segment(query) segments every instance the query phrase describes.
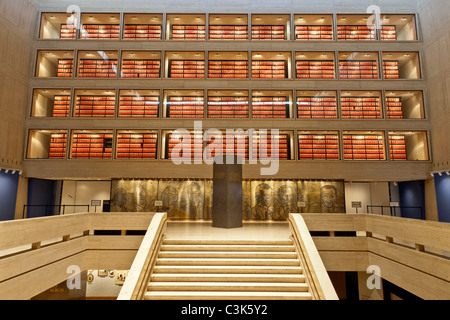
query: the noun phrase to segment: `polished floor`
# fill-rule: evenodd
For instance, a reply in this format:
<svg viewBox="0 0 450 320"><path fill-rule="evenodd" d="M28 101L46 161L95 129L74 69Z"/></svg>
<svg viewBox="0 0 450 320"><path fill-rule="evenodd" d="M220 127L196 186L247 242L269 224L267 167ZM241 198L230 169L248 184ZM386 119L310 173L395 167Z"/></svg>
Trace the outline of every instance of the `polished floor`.
<svg viewBox="0 0 450 320"><path fill-rule="evenodd" d="M212 222L187 222L169 221L165 233L168 239L179 240L184 240L188 239L193 240L266 240L270 241L285 240L289 240L290 232L288 222L244 222L242 228L229 228L231 229L212 227Z"/></svg>

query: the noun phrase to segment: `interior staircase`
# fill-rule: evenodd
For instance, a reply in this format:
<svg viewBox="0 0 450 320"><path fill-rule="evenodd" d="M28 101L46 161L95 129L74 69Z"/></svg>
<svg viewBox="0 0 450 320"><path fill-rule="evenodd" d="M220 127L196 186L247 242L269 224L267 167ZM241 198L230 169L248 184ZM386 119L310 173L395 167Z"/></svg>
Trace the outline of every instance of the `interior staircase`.
<svg viewBox="0 0 450 320"><path fill-rule="evenodd" d="M300 260L292 240L280 241L192 240L176 240L164 239L143 299L150 300L230 300L259 300L281 300L285 299L312 300L312 295L304 275Z"/></svg>

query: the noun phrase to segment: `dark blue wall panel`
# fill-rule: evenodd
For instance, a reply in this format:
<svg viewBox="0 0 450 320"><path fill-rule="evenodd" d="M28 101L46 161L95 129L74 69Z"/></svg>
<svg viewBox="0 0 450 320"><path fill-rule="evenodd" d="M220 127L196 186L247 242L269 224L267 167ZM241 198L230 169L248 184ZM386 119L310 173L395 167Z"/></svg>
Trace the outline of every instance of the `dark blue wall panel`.
<svg viewBox="0 0 450 320"><path fill-rule="evenodd" d="M425 220L425 185L424 181L410 181L406 182L398 182L399 189L401 212L401 216L406 218L421 219ZM417 208L402 208L404 207L419 207Z"/></svg>
<svg viewBox="0 0 450 320"><path fill-rule="evenodd" d="M53 215L54 194L55 186L55 181L51 180L47 180L37 179L30 178L28 182L28 194L27 205L29 206L27 210L27 218L31 218L48 216Z"/></svg>
<svg viewBox="0 0 450 320"><path fill-rule="evenodd" d="M16 203L18 187L19 179L19 173L12 174L12 172L6 173L3 169L0 172L0 221L14 220Z"/></svg>
<svg viewBox="0 0 450 320"><path fill-rule="evenodd" d="M440 222L445 222L450 223L450 177L444 173L441 177L437 174L434 175L435 182L436 197L438 212L438 218Z"/></svg>

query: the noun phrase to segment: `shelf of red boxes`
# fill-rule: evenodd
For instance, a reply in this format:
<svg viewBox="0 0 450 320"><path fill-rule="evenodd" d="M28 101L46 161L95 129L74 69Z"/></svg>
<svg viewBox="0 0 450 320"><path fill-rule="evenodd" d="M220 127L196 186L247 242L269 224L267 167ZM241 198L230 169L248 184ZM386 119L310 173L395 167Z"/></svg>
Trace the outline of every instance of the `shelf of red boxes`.
<svg viewBox="0 0 450 320"><path fill-rule="evenodd" d="M278 143L278 159L285 160L289 159L290 154L289 149L289 135L285 134L280 134L272 136L269 132L263 136L260 133L259 135L253 134L253 142L252 155L254 159L264 159L276 157L276 154L273 154L272 147L273 146L276 147L276 143ZM272 137L276 140L272 145Z"/></svg>
<svg viewBox="0 0 450 320"><path fill-rule="evenodd" d="M205 26L203 25L172 25L172 39L175 40L204 40L205 38Z"/></svg>
<svg viewBox="0 0 450 320"><path fill-rule="evenodd" d="M119 39L120 35L120 25L97 24L92 24L86 25L86 24L82 26L81 37L83 39Z"/></svg>
<svg viewBox="0 0 450 320"><path fill-rule="evenodd" d="M383 61L383 66L384 78L387 79L399 79L399 62L397 61Z"/></svg>
<svg viewBox="0 0 450 320"><path fill-rule="evenodd" d="M74 159L102 159L111 158L112 152L112 142L113 136L112 134L92 133L74 133L72 136L72 144L71 157Z"/></svg>
<svg viewBox="0 0 450 320"><path fill-rule="evenodd" d="M232 97L234 96L226 97L208 97L208 118L248 118L249 114L249 110L248 99L247 97Z"/></svg>
<svg viewBox="0 0 450 320"><path fill-rule="evenodd" d="M57 77L72 77L73 73L73 59L58 59L57 73Z"/></svg>
<svg viewBox="0 0 450 320"><path fill-rule="evenodd" d="M391 160L407 160L406 146L405 137L404 135L389 135L389 139L390 157Z"/></svg>
<svg viewBox="0 0 450 320"><path fill-rule="evenodd" d="M75 113L75 117L114 117L115 109L115 96L77 96L76 99Z"/></svg>
<svg viewBox="0 0 450 320"><path fill-rule="evenodd" d="M335 79L335 68L334 61L327 61L309 60L311 61L305 60L296 61L297 78L302 79Z"/></svg>
<svg viewBox="0 0 450 320"><path fill-rule="evenodd" d="M76 36L77 30L75 25L71 25L61 24L60 29L60 39L76 39Z"/></svg>
<svg viewBox="0 0 450 320"><path fill-rule="evenodd" d="M337 26L337 30L338 40L376 40L376 32L375 28L371 28L365 25L348 26L344 26L340 25L342 26Z"/></svg>
<svg viewBox="0 0 450 320"><path fill-rule="evenodd" d="M284 40L285 38L285 27L282 25L276 25L272 26L268 25L263 26L253 25L251 29L252 37L253 40Z"/></svg>
<svg viewBox="0 0 450 320"><path fill-rule="evenodd" d="M79 66L78 77L82 77L105 78L117 78L117 60L109 60L97 59L93 60L89 59L80 59Z"/></svg>
<svg viewBox="0 0 450 320"><path fill-rule="evenodd" d="M205 74L205 62L202 60L170 60L169 78L204 78Z"/></svg>
<svg viewBox="0 0 450 320"><path fill-rule="evenodd" d="M377 61L373 60L364 61L362 60L357 60L353 61L339 61L339 71L341 79L378 79L378 72Z"/></svg>
<svg viewBox="0 0 450 320"><path fill-rule="evenodd" d="M157 151L157 133L135 133L131 134L119 133L117 136L117 159L156 159Z"/></svg>
<svg viewBox="0 0 450 320"><path fill-rule="evenodd" d="M121 77L126 78L160 78L160 64L161 64L160 60L123 60L121 70Z"/></svg>
<svg viewBox="0 0 450 320"><path fill-rule="evenodd" d="M120 96L119 109L118 117L145 117L154 118L158 117L159 101L159 96Z"/></svg>
<svg viewBox="0 0 450 320"><path fill-rule="evenodd" d="M289 109L288 101L288 97L264 97L252 97L252 118L288 118L289 114L288 107Z"/></svg>
<svg viewBox="0 0 450 320"><path fill-rule="evenodd" d="M339 151L339 138L337 134L301 134L298 136L299 150L299 160L340 160Z"/></svg>
<svg viewBox="0 0 450 320"><path fill-rule="evenodd" d="M65 133L52 133L50 138L49 153L49 159L61 159L65 158L66 154L67 134Z"/></svg>
<svg viewBox="0 0 450 320"><path fill-rule="evenodd" d="M341 97L341 119L382 119L382 113L380 99L379 97Z"/></svg>
<svg viewBox="0 0 450 320"><path fill-rule="evenodd" d="M69 95L67 96L54 96L53 117L68 117L69 115L70 105L71 101L71 97Z"/></svg>
<svg viewBox="0 0 450 320"><path fill-rule="evenodd" d="M298 118L303 119L337 119L337 106L336 97L323 97L315 96L307 97L303 96L301 97L297 97L297 102Z"/></svg>
<svg viewBox="0 0 450 320"><path fill-rule="evenodd" d="M152 25L140 24L136 25L130 24L124 25L124 39L148 40L161 39L162 33L162 29L161 25Z"/></svg>
<svg viewBox="0 0 450 320"><path fill-rule="evenodd" d="M195 158L203 159L203 134L188 134L190 135L168 133L166 137L166 142L167 146L166 151L166 159L173 159L174 157L178 157L189 156L184 154L184 151L190 151L190 158ZM174 153L174 148L176 148L176 153Z"/></svg>
<svg viewBox="0 0 450 320"><path fill-rule="evenodd" d="M386 97L386 114L388 119L403 119L402 102L401 98L399 97Z"/></svg>
<svg viewBox="0 0 450 320"><path fill-rule="evenodd" d="M252 60L252 78L287 78L287 74L286 65L285 61L258 61Z"/></svg>
<svg viewBox="0 0 450 320"><path fill-rule="evenodd" d="M344 153L344 160L384 160L384 141L381 135L343 135Z"/></svg>
<svg viewBox="0 0 450 320"><path fill-rule="evenodd" d="M329 26L322 26L306 25L302 25L300 26L295 26L295 35L297 40L332 40L333 38L333 29L331 25Z"/></svg>
<svg viewBox="0 0 450 320"><path fill-rule="evenodd" d="M383 40L388 40L393 41L397 40L396 27L397 26L392 26L382 25L380 31L380 39Z"/></svg>
<svg viewBox="0 0 450 320"><path fill-rule="evenodd" d="M248 26L230 25L209 25L209 38L213 40L248 40Z"/></svg>
<svg viewBox="0 0 450 320"><path fill-rule="evenodd" d="M248 78L248 61L230 60L221 60L223 61L215 60L209 60L208 63L209 66L208 71L208 78Z"/></svg>
<svg viewBox="0 0 450 320"><path fill-rule="evenodd" d="M204 114L204 97L179 96L173 96L169 98L167 109L168 107L167 113L168 118L202 118Z"/></svg>
<svg viewBox="0 0 450 320"><path fill-rule="evenodd" d="M217 137L207 134L206 139L206 144L208 147L207 159L211 159L219 155L234 155L242 157L244 159L248 159L249 153L249 142L248 135L244 135L232 134L223 133L221 136Z"/></svg>

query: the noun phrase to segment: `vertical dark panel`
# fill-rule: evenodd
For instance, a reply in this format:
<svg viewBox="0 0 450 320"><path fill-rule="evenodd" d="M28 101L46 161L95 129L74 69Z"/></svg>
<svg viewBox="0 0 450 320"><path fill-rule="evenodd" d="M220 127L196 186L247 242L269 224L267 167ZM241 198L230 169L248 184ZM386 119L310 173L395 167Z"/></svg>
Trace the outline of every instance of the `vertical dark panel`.
<svg viewBox="0 0 450 320"><path fill-rule="evenodd" d="M2 170L0 173L0 221L14 220L16 203L18 189L19 177L19 173L17 172L13 174L10 172L6 173Z"/></svg>
<svg viewBox="0 0 450 320"><path fill-rule="evenodd" d="M445 222L450 223L450 176L444 174L440 176L436 174L434 175L435 183L436 197L438 213L438 220L441 222Z"/></svg>
<svg viewBox="0 0 450 320"><path fill-rule="evenodd" d="M49 180L36 179L30 178L28 185L28 196L27 205L28 205L26 218L32 218L39 217L50 216L54 214L54 209L55 181Z"/></svg>
<svg viewBox="0 0 450 320"><path fill-rule="evenodd" d="M235 157L234 160L234 164L230 164L229 158L223 157L223 164L217 164L218 157L216 157L213 170L214 174L213 181L213 192L212 227L228 228L235 228L242 227L242 164L237 163L239 158Z"/></svg>
<svg viewBox="0 0 450 320"><path fill-rule="evenodd" d="M401 216L405 218L420 219L425 220L425 190L424 181L410 181L406 182L398 182L399 189L401 212ZM404 208L409 207L411 208Z"/></svg>

